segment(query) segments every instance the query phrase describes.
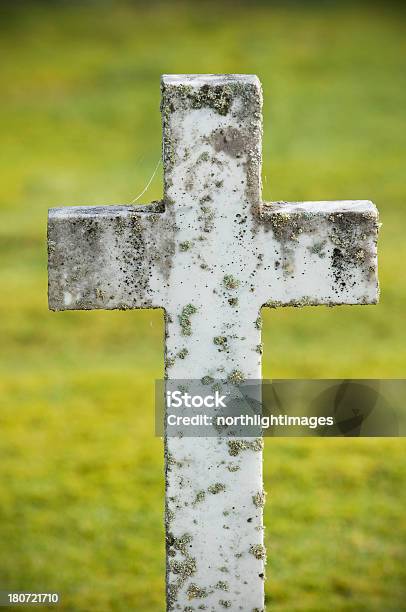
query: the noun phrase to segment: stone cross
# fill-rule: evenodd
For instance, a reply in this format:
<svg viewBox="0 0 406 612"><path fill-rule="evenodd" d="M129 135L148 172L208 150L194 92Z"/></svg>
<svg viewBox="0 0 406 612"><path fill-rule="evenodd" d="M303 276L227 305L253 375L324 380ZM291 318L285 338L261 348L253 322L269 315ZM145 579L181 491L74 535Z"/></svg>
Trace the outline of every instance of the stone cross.
<svg viewBox="0 0 406 612"><path fill-rule="evenodd" d="M51 310L162 308L165 313L165 367L167 379L227 378L236 384L246 379L261 378L261 307L354 304L368 304L377 302L377 210L370 201L261 202L261 173L262 93L258 77L246 75L164 75L162 81L164 200L144 206L115 206L55 208L49 211L48 239L49 253L49 305ZM165 440L167 568L166 575L167 610L226 610L256 612L264 609L265 550L263 540L262 439L244 439L171 437Z"/></svg>

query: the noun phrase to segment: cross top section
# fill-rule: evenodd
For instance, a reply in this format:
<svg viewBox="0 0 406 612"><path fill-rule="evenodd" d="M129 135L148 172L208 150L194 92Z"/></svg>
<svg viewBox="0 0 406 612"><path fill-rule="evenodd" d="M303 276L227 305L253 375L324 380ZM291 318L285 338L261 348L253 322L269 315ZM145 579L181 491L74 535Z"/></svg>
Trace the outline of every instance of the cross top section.
<svg viewBox="0 0 406 612"><path fill-rule="evenodd" d="M258 206L261 198L261 174L262 94L260 82L256 76L237 75L164 75L161 82L162 98L164 181L165 195L177 208L195 204L205 197L216 201L216 210L221 207L221 214L235 214L236 207L245 205Z"/></svg>

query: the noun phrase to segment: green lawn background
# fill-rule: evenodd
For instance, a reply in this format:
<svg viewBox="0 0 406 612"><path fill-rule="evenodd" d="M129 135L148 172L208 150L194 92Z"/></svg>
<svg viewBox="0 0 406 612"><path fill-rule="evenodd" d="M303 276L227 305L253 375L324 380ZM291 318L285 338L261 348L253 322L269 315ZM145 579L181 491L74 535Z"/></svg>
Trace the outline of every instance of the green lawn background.
<svg viewBox="0 0 406 612"><path fill-rule="evenodd" d="M158 311L67 313L49 313L46 298L46 218L48 206L80 204L129 203L144 189L160 157L159 77L162 72L255 72L262 80L264 91L264 200L372 198L381 210L380 266L381 304L375 307L283 309L264 313L264 377L404 377L405 368L405 238L406 95L404 65L406 46L405 14L395 4L341 3L143 3L30 3L0 8L0 138L1 366L0 399L0 589L36 590L55 589L62 593L61 609L76 611L163 611L164 583L162 441L153 437L153 382L163 371L163 317ZM265 451L266 516L268 557L267 602L274 611L399 611L405 608L405 445L402 440L267 439ZM148 201L162 197L159 172L142 200Z"/></svg>

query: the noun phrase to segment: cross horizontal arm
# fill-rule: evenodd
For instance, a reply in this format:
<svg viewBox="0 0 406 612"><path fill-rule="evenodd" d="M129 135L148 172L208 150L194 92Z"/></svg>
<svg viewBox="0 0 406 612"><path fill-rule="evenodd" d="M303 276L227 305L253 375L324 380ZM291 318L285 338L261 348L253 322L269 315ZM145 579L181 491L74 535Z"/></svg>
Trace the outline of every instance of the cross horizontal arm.
<svg viewBox="0 0 406 612"><path fill-rule="evenodd" d="M113 206L54 208L49 210L48 231L49 307L53 310L117 309L162 307L174 248L173 239L173 223L170 213L164 213L162 204L155 203L145 206Z"/></svg>
<svg viewBox="0 0 406 612"><path fill-rule="evenodd" d="M260 238L259 244L263 244L262 268L259 272L261 298L266 307L287 306L355 304L367 304L376 303L378 298L377 257L378 214L375 205L368 201L349 201L323 202L297 202L293 203L279 202L263 204L261 209Z"/></svg>

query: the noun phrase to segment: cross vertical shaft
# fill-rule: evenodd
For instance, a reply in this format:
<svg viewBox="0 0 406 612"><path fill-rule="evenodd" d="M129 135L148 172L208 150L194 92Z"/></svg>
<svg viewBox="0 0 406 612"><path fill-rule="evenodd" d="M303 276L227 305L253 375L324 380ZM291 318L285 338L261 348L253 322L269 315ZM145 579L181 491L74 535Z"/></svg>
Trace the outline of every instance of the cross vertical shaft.
<svg viewBox="0 0 406 612"><path fill-rule="evenodd" d="M261 115L261 88L256 77L237 77L162 77L162 105L164 142L165 200L174 210L175 225L179 228L176 239L177 245L171 269L166 306L167 377L171 379L189 379L260 378L260 334L258 322L259 305L253 298L254 278L250 276L258 261L253 248L254 212L260 202ZM166 484L167 573L168 607L176 609L197 609L202 603L208 609L263 610L264 561L262 510L262 444L251 439L246 448L230 447L226 438L185 438L166 439Z"/></svg>

